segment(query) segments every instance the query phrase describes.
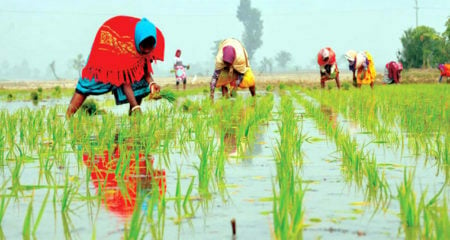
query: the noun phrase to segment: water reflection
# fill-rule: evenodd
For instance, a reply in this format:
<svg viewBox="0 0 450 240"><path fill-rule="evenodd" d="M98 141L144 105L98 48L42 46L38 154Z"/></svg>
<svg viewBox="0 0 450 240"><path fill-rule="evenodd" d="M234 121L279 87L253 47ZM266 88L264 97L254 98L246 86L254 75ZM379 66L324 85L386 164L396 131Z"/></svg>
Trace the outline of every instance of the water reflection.
<svg viewBox="0 0 450 240"><path fill-rule="evenodd" d="M332 108L326 105L320 105L320 111L324 113L324 114L328 119L328 120L331 125L333 129L336 129L337 123L337 113L334 112Z"/></svg>
<svg viewBox="0 0 450 240"><path fill-rule="evenodd" d="M150 156L146 156L139 151L137 159L134 153L129 151L120 150L117 146L111 155L106 149L102 154L95 154L92 156L86 153L83 154L83 161L90 171L91 180L95 187L98 194L102 197L102 201L108 210L123 218L129 218L135 209L136 205L136 198L144 196L150 192L153 187L158 187L160 195L164 194L166 190L166 174L164 169L159 170L153 168L154 157Z"/></svg>

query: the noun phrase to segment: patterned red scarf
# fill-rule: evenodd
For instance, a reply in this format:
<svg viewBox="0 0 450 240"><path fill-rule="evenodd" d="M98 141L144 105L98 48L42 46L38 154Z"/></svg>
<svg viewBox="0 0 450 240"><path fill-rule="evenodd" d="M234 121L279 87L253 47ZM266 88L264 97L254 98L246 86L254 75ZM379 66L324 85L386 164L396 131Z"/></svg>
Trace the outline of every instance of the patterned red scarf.
<svg viewBox="0 0 450 240"><path fill-rule="evenodd" d="M125 83L130 83L141 80L144 75L144 66L147 65L149 72L153 74L151 63L157 60L164 61L164 38L160 30L156 27L156 46L151 53L142 56L136 49L135 36L136 24L142 19L126 16L118 16L110 19L103 24L99 29L96 35L87 64L82 71L82 78L93 79L97 81L114 85L119 86Z"/></svg>

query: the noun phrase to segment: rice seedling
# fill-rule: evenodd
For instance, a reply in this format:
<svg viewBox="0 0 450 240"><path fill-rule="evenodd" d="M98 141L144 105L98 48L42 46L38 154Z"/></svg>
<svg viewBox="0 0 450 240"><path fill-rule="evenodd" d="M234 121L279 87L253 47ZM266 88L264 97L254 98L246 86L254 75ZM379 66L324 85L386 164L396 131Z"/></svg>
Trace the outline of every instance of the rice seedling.
<svg viewBox="0 0 450 240"><path fill-rule="evenodd" d="M72 234L72 232L75 227L70 216L67 212L61 212L60 215L62 222L62 223L64 234L65 239L73 239Z"/></svg>
<svg viewBox="0 0 450 240"><path fill-rule="evenodd" d="M293 107L291 99L282 96L281 109L281 125L279 125L280 139L277 143L276 154L275 156L277 169L277 177L279 192L278 196L274 182L272 185L274 197L273 204L273 218L275 235L277 239L301 239L303 226L303 199L305 192L302 185L302 181L294 167L294 163L301 163L301 152L300 150L302 137L301 133L298 129Z"/></svg>
<svg viewBox="0 0 450 240"><path fill-rule="evenodd" d="M414 171L407 172L405 168L404 171L403 181L401 185L397 187L398 193L398 197L400 205L400 213L402 224L407 227L420 227L420 220L419 216L420 216L421 207L416 205L416 193L415 193L412 185L414 176Z"/></svg>
<svg viewBox="0 0 450 240"><path fill-rule="evenodd" d="M298 96L297 100L303 104L308 112L312 112L312 117L316 119L320 126L326 129L326 135L331 136L335 143L337 148L342 153L342 169L346 182L355 184L360 189L364 187L363 183L366 182L365 195L366 200L369 201L375 205L374 215L379 209L384 209L388 206L390 197L389 192L389 187L387 182L378 171L376 161L374 157L365 152L364 146L360 147L359 146L355 138L352 138L348 133L344 132L343 128L333 122L330 122L326 115L326 111L320 110L320 107L316 106L310 101L305 100L302 96Z"/></svg>
<svg viewBox="0 0 450 240"><path fill-rule="evenodd" d="M33 197L28 205L27 211L23 225L22 235L23 239L31 239L31 233L32 215L33 207L32 202L33 204Z"/></svg>
<svg viewBox="0 0 450 240"><path fill-rule="evenodd" d="M159 197L159 193L156 188L152 188L152 192L149 198L146 198L146 201L143 203L146 204L146 221L150 227L150 232L153 239L163 239L165 226L166 208L167 204L165 194L164 194Z"/></svg>
<svg viewBox="0 0 450 240"><path fill-rule="evenodd" d="M48 199L48 198L50 194L50 188L49 188L45 196L41 205L41 207L38 213L38 215L35 220L33 226L32 232L32 236L36 236L36 232L44 214L44 213Z"/></svg>
<svg viewBox="0 0 450 240"><path fill-rule="evenodd" d="M30 94L30 99L33 103L34 104L36 105L39 101L40 100L39 93L35 91L32 91Z"/></svg>
<svg viewBox="0 0 450 240"><path fill-rule="evenodd" d="M93 115L97 114L98 110L98 103L93 99L88 99L82 104L81 108L82 112L86 113L88 115Z"/></svg>
<svg viewBox="0 0 450 240"><path fill-rule="evenodd" d="M55 86L53 89L52 93L53 97L57 98L61 98L62 95L61 88L60 86Z"/></svg>
<svg viewBox="0 0 450 240"><path fill-rule="evenodd" d="M149 99L154 100L164 99L168 101L169 103L173 103L176 101L176 97L175 93L170 90L166 89L164 89L157 93L151 94L150 93Z"/></svg>
<svg viewBox="0 0 450 240"><path fill-rule="evenodd" d="M4 181L6 182L3 182L0 191L1 189L0 198L0 226L2 222L10 201L10 196L6 194L5 190L6 184L7 186L8 181Z"/></svg>
<svg viewBox="0 0 450 240"><path fill-rule="evenodd" d="M129 226L126 226L124 232L124 239L144 239L146 235L146 232L143 232L143 226L145 218L141 211L142 204L143 204L144 199L141 195L141 197L137 197L135 210L133 212Z"/></svg>
<svg viewBox="0 0 450 240"><path fill-rule="evenodd" d="M14 95L12 93L8 93L7 98L6 96L6 101L9 102L13 101L14 99Z"/></svg>

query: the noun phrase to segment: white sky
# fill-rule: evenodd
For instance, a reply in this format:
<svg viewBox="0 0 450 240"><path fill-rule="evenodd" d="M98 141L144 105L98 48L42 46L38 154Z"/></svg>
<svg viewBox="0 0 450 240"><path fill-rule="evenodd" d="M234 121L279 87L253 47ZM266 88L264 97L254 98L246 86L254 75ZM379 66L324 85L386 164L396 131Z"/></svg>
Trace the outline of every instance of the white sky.
<svg viewBox="0 0 450 240"><path fill-rule="evenodd" d="M243 24L237 20L236 15L239 0L141 0L137 1L89 0L68 1L54 0L0 0L0 69L7 60L10 68L26 61L31 69L35 68L43 74L48 71L49 64L55 59L57 74L76 75L69 67L69 62L81 53L85 57L89 54L92 43L98 28L108 19L116 15L127 15L147 18L160 28L166 39L165 62L158 63L155 74L167 74L172 63L175 50L179 48L183 50L182 57L185 63L203 67L202 72L213 68L213 57L211 49L214 41L229 37L242 38ZM251 61L252 65L259 64L263 57L273 58L280 50L290 51L294 59L289 66L299 66L304 69L315 69L315 57L320 48L327 46L333 47L340 58L348 49L367 50L372 53L377 68L381 68L386 62L396 59L396 51L401 49L400 38L406 29L416 26L415 0L257 0L253 0L251 6L261 11L263 22L263 46L259 48ZM450 0L419 0L419 25L425 25L433 28L439 33L445 32L445 23L450 15ZM342 59L338 58L339 67L343 69L347 67Z"/></svg>

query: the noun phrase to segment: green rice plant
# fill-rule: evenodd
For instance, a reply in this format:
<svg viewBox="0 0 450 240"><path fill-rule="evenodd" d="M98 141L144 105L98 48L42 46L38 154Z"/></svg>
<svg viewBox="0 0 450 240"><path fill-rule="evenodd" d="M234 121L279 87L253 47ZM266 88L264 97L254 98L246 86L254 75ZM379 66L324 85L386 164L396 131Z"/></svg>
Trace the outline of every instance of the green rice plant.
<svg viewBox="0 0 450 240"><path fill-rule="evenodd" d="M27 239L27 240L31 239L31 232L32 216L33 204L32 206L33 201L33 197L30 201L30 202L28 205L27 211L24 222L23 226L22 235L23 239Z"/></svg>
<svg viewBox="0 0 450 240"><path fill-rule="evenodd" d="M195 177L194 175L191 179L191 181L187 190L186 191L185 196L183 200L183 207L185 215L185 216L190 217L194 216L195 212L193 208L191 200L190 200L193 189ZM190 207L188 210L188 202Z"/></svg>
<svg viewBox="0 0 450 240"><path fill-rule="evenodd" d="M373 155L370 157L368 157L367 161L364 165L365 169L365 172L367 176L367 187L365 191L366 193L366 201L372 202L376 204L376 209L380 208L386 210L390 202L390 191L388 183L383 172L381 175L378 171L377 163L375 158Z"/></svg>
<svg viewBox="0 0 450 240"><path fill-rule="evenodd" d="M164 89L159 92L152 94L150 94L149 99L154 100L165 99L170 103L174 103L176 100L176 96L174 92L170 90L166 89Z"/></svg>
<svg viewBox="0 0 450 240"><path fill-rule="evenodd" d="M342 168L346 182L351 183L356 183L358 188L363 188L363 182L366 182L365 195L366 200L369 201L375 205L374 215L380 208L384 210L389 204L390 194L388 183L382 174L380 177L375 158L364 151L364 146L359 146L355 138L352 138L349 133L345 132L342 127L329 120L327 111L324 111L323 106L314 105L312 101L308 101L305 97L299 95L296 98L306 109L321 127L325 129L326 135L331 137L334 141L338 150L342 155Z"/></svg>
<svg viewBox="0 0 450 240"><path fill-rule="evenodd" d="M302 186L303 184L301 179L298 175L296 168L293 166L301 166L301 152L300 150L302 144L297 142L297 139L303 139L301 132L298 129L292 102L287 96L283 96L281 102L281 123L278 127L280 134L280 140L277 141L277 146L275 154L279 192L278 197L274 182L273 185L273 192L274 196L273 205L273 218L275 235L277 239L301 239L303 226L303 199L305 191Z"/></svg>
<svg viewBox="0 0 450 240"><path fill-rule="evenodd" d="M60 214L62 222L63 232L64 230L64 235L65 239L73 239L72 234L72 232L75 227L68 212L61 212Z"/></svg>
<svg viewBox="0 0 450 240"><path fill-rule="evenodd" d="M7 100L5 101L10 102L14 100L14 95L12 93L8 93L7 98Z"/></svg>
<svg viewBox="0 0 450 240"><path fill-rule="evenodd" d="M37 217L35 221L34 222L32 232L32 236L36 236L36 232L44 214L44 212L48 199L48 198L50 194L50 188L49 188L45 196L40 209Z"/></svg>
<svg viewBox="0 0 450 240"><path fill-rule="evenodd" d="M177 168L177 179L175 195L175 210L177 214L177 218L175 221L176 223L180 223L182 218L181 199L182 201L181 190L181 182L180 178L181 178L180 174L180 170L181 169Z"/></svg>
<svg viewBox="0 0 450 240"><path fill-rule="evenodd" d="M61 201L61 211L62 213L66 213L70 210L70 206L78 189L78 186L69 182L69 178L70 178L68 170L65 173L65 178L63 190L63 195Z"/></svg>
<svg viewBox="0 0 450 240"><path fill-rule="evenodd" d="M30 99L33 103L34 104L36 105L39 101L40 99L38 92L34 91L33 90L30 94Z"/></svg>
<svg viewBox="0 0 450 240"><path fill-rule="evenodd" d="M94 99L90 98L83 103L81 107L81 111L87 114L88 115L93 115L97 114L98 110L99 110L98 105L98 104Z"/></svg>
<svg viewBox="0 0 450 240"><path fill-rule="evenodd" d="M414 171L407 172L405 167L404 172L403 181L400 186L397 187L398 193L398 197L400 205L400 215L402 223L405 227L420 227L420 220L419 216L420 216L421 207L416 205L416 195L412 186L414 175Z"/></svg>
<svg viewBox="0 0 450 240"><path fill-rule="evenodd" d="M140 196L136 198L136 207L135 207L129 223L129 226L126 226L124 232L124 239L144 239L146 235L146 232L143 232L144 228L143 227L145 216L142 214L141 209L144 199L142 196Z"/></svg>
<svg viewBox="0 0 450 240"><path fill-rule="evenodd" d="M52 95L54 96L52 97L60 98L62 94L61 89L61 87L59 86L55 86L53 89Z"/></svg>
<svg viewBox="0 0 450 240"><path fill-rule="evenodd" d="M146 198L147 200L145 203L147 204L146 221L150 227L150 232L153 239L163 239L164 234L166 213L166 208L167 204L165 194L161 196L159 194L159 190L156 188L152 188L152 193L150 194L150 198ZM156 209L156 213L154 212Z"/></svg>
<svg viewBox="0 0 450 240"><path fill-rule="evenodd" d="M364 175L363 163L366 157L363 150L358 149L358 145L355 139L350 139L349 135L342 135L338 139L337 145L342 152L343 170L346 177L347 181L351 182L355 182L360 188L361 186Z"/></svg>
<svg viewBox="0 0 450 240"><path fill-rule="evenodd" d="M2 190L0 197L0 226L3 220L3 216L4 217L10 201L10 197L4 191L5 187L8 182L9 181L5 181L2 185L1 191Z"/></svg>

